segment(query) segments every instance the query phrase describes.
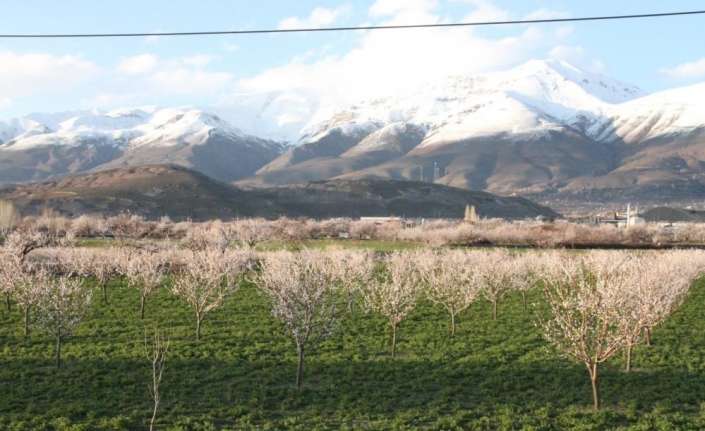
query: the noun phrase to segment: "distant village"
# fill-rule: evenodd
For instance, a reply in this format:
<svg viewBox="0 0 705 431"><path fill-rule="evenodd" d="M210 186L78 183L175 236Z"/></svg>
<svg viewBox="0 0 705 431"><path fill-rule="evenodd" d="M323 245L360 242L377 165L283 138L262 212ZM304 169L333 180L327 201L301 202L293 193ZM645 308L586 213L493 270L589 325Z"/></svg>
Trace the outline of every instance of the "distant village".
<svg viewBox="0 0 705 431"><path fill-rule="evenodd" d="M705 223L705 211L699 211L687 209L680 209L665 207L659 207L651 209L643 214L639 206L628 204L623 210L615 210L599 214L579 217L566 217L566 221L583 224L596 225L610 225L619 228L627 228L650 224L665 227L683 225L693 223ZM361 217L360 220L380 225L387 223L398 223L407 228L412 228L424 224L433 219L417 218L410 218L394 216L381 216L379 217ZM463 221L467 223L479 223L483 218L474 205L466 205ZM538 216L532 221L541 222L552 222L557 221L543 216Z"/></svg>

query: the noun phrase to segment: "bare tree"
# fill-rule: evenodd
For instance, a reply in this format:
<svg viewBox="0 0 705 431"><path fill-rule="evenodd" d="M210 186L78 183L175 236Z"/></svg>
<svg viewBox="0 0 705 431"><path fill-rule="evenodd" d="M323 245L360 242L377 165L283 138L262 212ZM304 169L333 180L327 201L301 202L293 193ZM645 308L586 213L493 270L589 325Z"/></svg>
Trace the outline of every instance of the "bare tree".
<svg viewBox="0 0 705 431"><path fill-rule="evenodd" d="M297 348L298 360L296 379L297 388L301 388L303 384L304 361L306 352L331 334L336 321L338 310L337 297L334 287L334 279L330 265L330 260L324 252L308 250L295 253L289 252L280 252L268 254L262 263L262 270L258 278L258 285L271 301L273 315L284 323L287 331L292 337Z"/></svg>
<svg viewBox="0 0 705 431"><path fill-rule="evenodd" d="M57 242L56 239L41 231L31 229L24 231L13 231L12 233L8 234L4 242L3 247L7 253L14 255L18 259L20 263L24 263L28 255L34 250L48 246Z"/></svg>
<svg viewBox="0 0 705 431"><path fill-rule="evenodd" d="M48 276L48 272L43 268L37 265L31 265L19 262L16 255L12 257L15 259L5 263L9 268L9 282L12 287L12 296L22 311L24 324L24 336L28 337L30 333L32 308L36 307L41 299L42 292L41 287L43 282Z"/></svg>
<svg viewBox="0 0 705 431"><path fill-rule="evenodd" d="M634 274L629 287L623 294L627 295L629 313L624 313L624 318L628 319L623 326L625 331L625 372L631 371L633 355L633 348L644 340L641 336L646 336L646 341L650 342L650 334L652 329L662 322L680 306L684 300L694 279L698 277L702 270L702 252L676 251L675 252L643 254L633 259L631 264L638 267L630 274Z"/></svg>
<svg viewBox="0 0 705 431"><path fill-rule="evenodd" d="M477 273L472 261L466 251L452 251L433 252L429 251L419 254L418 266L421 271L421 276L427 287L427 296L431 301L444 307L448 313L450 318L449 332L452 337L456 333L456 318L458 314L465 310L476 300L480 293L479 286L477 282Z"/></svg>
<svg viewBox="0 0 705 431"><path fill-rule="evenodd" d="M91 302L91 290L86 288L81 280L63 276L58 278L42 277L37 280L40 285L40 300L38 301L36 323L39 327L55 338L56 342L55 355L57 368L61 368L61 350L63 341L70 336L82 320Z"/></svg>
<svg viewBox="0 0 705 431"><path fill-rule="evenodd" d="M170 342L167 336L162 332L155 328L153 336L149 338L145 330L145 336L144 340L145 346L145 352L147 359L151 362L152 380L149 386L150 393L153 403L153 407L149 430L153 431L158 411L161 401L161 395L160 388L164 370L166 365L166 360Z"/></svg>
<svg viewBox="0 0 705 431"><path fill-rule="evenodd" d="M374 274L376 263L373 252L367 251L356 251L337 249L328 250L327 254L334 281L342 290L347 297L347 306L350 313L354 313L354 306L361 294L363 288L371 279Z"/></svg>
<svg viewBox="0 0 705 431"><path fill-rule="evenodd" d="M243 219L235 222L233 227L236 237L240 243L250 248L254 248L257 244L270 238L271 234L271 229L267 221L263 219Z"/></svg>
<svg viewBox="0 0 705 431"><path fill-rule="evenodd" d="M164 256L158 253L141 250L134 251L132 250L122 249L116 256L119 260L121 269L123 273L127 278L130 286L139 290L140 294L140 318L144 320L145 312L145 306L147 298L155 292L161 285L165 277Z"/></svg>
<svg viewBox="0 0 705 431"><path fill-rule="evenodd" d="M126 263L129 258L127 252L122 253L116 249L95 249L68 247L49 249L43 252L44 255L48 255L54 258L59 271L63 274L86 278L91 277L95 279L97 286L101 289L104 303L108 303L107 290L107 284L111 278L118 273L117 267L120 263L120 259L124 254ZM126 268L129 265L125 263Z"/></svg>
<svg viewBox="0 0 705 431"><path fill-rule="evenodd" d="M600 407L599 380L599 365L610 358L625 345L625 333L630 320L624 315L630 312L625 291L629 286L629 279L633 277L634 266L628 262L629 257L624 253L599 253L593 252L579 257L555 256L551 265L561 269L546 275L544 282L544 294L550 309L550 317L540 320L540 325L546 338L560 351L567 356L581 362L586 366L592 386L593 406L596 411Z"/></svg>
<svg viewBox="0 0 705 431"><path fill-rule="evenodd" d="M378 313L387 318L391 331L391 356L396 357L397 331L400 324L403 320L415 307L421 290L420 286L421 278L417 261L417 252L396 252L387 256L384 260L384 269L374 277L362 290L364 301L367 309Z"/></svg>
<svg viewBox="0 0 705 431"><path fill-rule="evenodd" d="M22 231L16 230L8 234L0 248L3 259L2 266L2 284L6 297L6 306L10 311L12 297L21 308L24 315L24 333L25 337L29 336L30 330L30 316L32 307L36 305L39 298L38 290L32 273L44 269L27 262L27 256L34 250L50 245L54 240L45 233L32 229Z"/></svg>
<svg viewBox="0 0 705 431"><path fill-rule="evenodd" d="M50 248L42 251L42 256L47 260L46 265L55 268L55 273L69 276L82 277L87 277L91 276L91 268L92 262L95 258L95 254L91 249L67 247L65 248Z"/></svg>
<svg viewBox="0 0 705 431"><path fill-rule="evenodd" d="M7 253L4 247L0 247L0 262L3 262L0 266L0 291L5 297L6 308L8 313L11 312L11 307L12 295L15 288L16 279L15 268L13 264L14 255Z"/></svg>
<svg viewBox="0 0 705 431"><path fill-rule="evenodd" d="M202 323L208 313L222 306L226 298L232 294L238 287L239 278L247 268L247 263L249 259L249 254L240 252L223 253L215 248L187 253L183 255L186 259L181 270L174 275L171 291L189 305L194 310L196 321L196 341L200 340Z"/></svg>
<svg viewBox="0 0 705 431"><path fill-rule="evenodd" d="M224 253L227 249L238 238L239 233L233 225L228 223L224 223L219 220L192 226L187 232L185 240L186 244L190 249L197 250L204 250L210 248L214 248L219 250Z"/></svg>
<svg viewBox="0 0 705 431"><path fill-rule="evenodd" d="M514 255L513 275L511 278L513 288L521 294L523 307L525 312L527 311L527 293L536 287L541 278L542 274L545 274L548 270L545 266L551 259L548 252L527 252Z"/></svg>
<svg viewBox="0 0 705 431"><path fill-rule="evenodd" d="M9 201L4 200L0 200L0 237L4 237L16 226L20 219L19 213L13 203Z"/></svg>
<svg viewBox="0 0 705 431"><path fill-rule="evenodd" d="M115 252L112 248L95 254L95 258L91 261L90 272L95 279L102 292L103 303L107 305L109 301L108 294L108 284L111 278L115 276L117 272L117 265L115 261Z"/></svg>
<svg viewBox="0 0 705 431"><path fill-rule="evenodd" d="M498 303L507 293L513 290L516 284L519 272L516 258L509 252L505 250L495 250L488 252L477 252L471 253L473 263L478 274L477 280L480 283L482 295L492 304L492 319L497 321L498 311Z"/></svg>

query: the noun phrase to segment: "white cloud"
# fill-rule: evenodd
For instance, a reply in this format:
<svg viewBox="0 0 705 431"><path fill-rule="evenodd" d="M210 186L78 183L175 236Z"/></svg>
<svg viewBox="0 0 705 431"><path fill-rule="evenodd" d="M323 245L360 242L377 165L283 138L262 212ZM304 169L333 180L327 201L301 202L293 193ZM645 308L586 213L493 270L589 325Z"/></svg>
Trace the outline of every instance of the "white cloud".
<svg viewBox="0 0 705 431"><path fill-rule="evenodd" d="M114 101L134 98L133 93L140 93L146 96L159 97L171 95L192 95L203 96L212 95L226 89L228 85L234 82L234 76L228 72L212 71L206 68L214 60L213 56L200 54L168 59L164 59L152 54L143 54L123 59L117 66L117 73L129 76L129 80L124 82L130 90L124 93L104 92L95 99L96 103L114 105Z"/></svg>
<svg viewBox="0 0 705 431"><path fill-rule="evenodd" d="M235 43L227 42L223 44L223 50L230 53L239 51L241 47L237 44Z"/></svg>
<svg viewBox="0 0 705 431"><path fill-rule="evenodd" d="M87 109L98 108L109 108L133 105L139 104L139 94L127 92L113 92L105 91L89 97L84 97L80 102L81 106Z"/></svg>
<svg viewBox="0 0 705 431"><path fill-rule="evenodd" d="M500 21L510 20L511 16L509 12L497 6L489 0L456 0L471 5L474 9L471 13L465 16L464 21L467 22L477 22Z"/></svg>
<svg viewBox="0 0 705 431"><path fill-rule="evenodd" d="M558 19L563 19L571 17L570 13L563 11L559 11L548 9L543 8L531 12L523 17L522 20L535 20Z"/></svg>
<svg viewBox="0 0 705 431"><path fill-rule="evenodd" d="M705 77L705 58L704 58L691 62L687 62L670 68L662 69L661 73L671 78L680 79L700 78Z"/></svg>
<svg viewBox="0 0 705 431"><path fill-rule="evenodd" d="M194 55L182 58L181 60L185 65L194 67L198 68L202 68L206 66L214 60L213 56L202 54Z"/></svg>
<svg viewBox="0 0 705 431"><path fill-rule="evenodd" d="M139 75L151 72L157 65L158 59L155 55L149 54L142 54L123 59L118 65L118 71L128 75Z"/></svg>
<svg viewBox="0 0 705 431"><path fill-rule="evenodd" d="M0 98L0 109L5 109L9 108L12 104L12 99L6 97L4 98Z"/></svg>
<svg viewBox="0 0 705 431"><path fill-rule="evenodd" d="M148 78L148 82L151 83L156 91L166 95L175 94L180 95L209 96L218 93L234 81L234 77L230 73L224 72L213 72L190 68L184 67L175 69L169 68L159 70Z"/></svg>
<svg viewBox="0 0 705 431"><path fill-rule="evenodd" d="M369 10L369 15L374 18L392 18L386 23L396 25L401 24L420 23L432 23L437 22L438 18L432 13L438 5L438 0L377 0Z"/></svg>
<svg viewBox="0 0 705 431"><path fill-rule="evenodd" d="M555 59L565 61L588 71L595 73L605 73L606 67L604 63L598 59L592 58L581 45L559 45L550 50L549 57Z"/></svg>
<svg viewBox="0 0 705 431"><path fill-rule="evenodd" d="M83 109L97 108L108 109L139 105L192 104L194 100L214 100L224 93L229 93L234 90L236 79L231 73L213 70L209 67L214 57L202 54L171 58L163 58L153 54L143 54L123 59L110 71L106 70L99 78L95 87L101 90L95 93L84 92L79 100Z"/></svg>
<svg viewBox="0 0 705 431"><path fill-rule="evenodd" d="M295 117L307 121L317 121L316 116L331 107L341 107L365 98L375 97L410 89L450 75L479 73L508 67L535 57L545 57L547 52L560 41L554 30L544 32L539 26L522 26L509 36L494 38L481 36L472 29L463 28L453 29L401 30L362 33L353 49L341 55L322 54L312 58L296 58L283 65L268 70L239 82L239 94L252 95L253 105L251 112L257 115L257 121L271 116L277 124L285 123L293 128ZM368 11L376 24L393 24L449 22L437 12L438 2L434 0L377 0ZM479 18L511 17L508 13L487 0L462 0L469 5L468 16ZM230 95L225 100L244 100Z"/></svg>
<svg viewBox="0 0 705 431"><path fill-rule="evenodd" d="M555 31L555 34L558 39L566 39L574 34L575 30L576 29L572 26L568 25L558 27Z"/></svg>
<svg viewBox="0 0 705 431"><path fill-rule="evenodd" d="M329 26L333 24L342 16L349 12L350 8L347 4L336 8L330 8L318 7L313 10L308 17L303 18L295 17L290 17L285 19L280 22L278 28L282 29L315 28Z"/></svg>
<svg viewBox="0 0 705 431"><path fill-rule="evenodd" d="M18 53L11 51L0 51L0 94L3 98L26 97L31 95L67 93L80 84L84 84L99 73L100 69L94 63L73 55L58 56L44 53Z"/></svg>

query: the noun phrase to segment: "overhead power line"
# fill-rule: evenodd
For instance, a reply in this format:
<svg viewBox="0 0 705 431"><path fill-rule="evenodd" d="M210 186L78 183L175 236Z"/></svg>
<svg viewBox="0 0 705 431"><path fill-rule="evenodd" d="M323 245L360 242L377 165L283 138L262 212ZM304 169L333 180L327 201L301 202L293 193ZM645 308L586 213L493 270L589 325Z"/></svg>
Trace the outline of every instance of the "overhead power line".
<svg viewBox="0 0 705 431"><path fill-rule="evenodd" d="M232 35L248 35L290 33L327 32L389 30L437 28L472 27L552 23L560 23L594 21L626 20L699 15L705 14L705 10L641 14L561 18L496 21L447 23L399 25L308 28L278 29L240 30L210 31L136 33L76 33L54 34L50 33L22 34L0 34L0 38L23 38L27 39L40 38L111 38L197 36Z"/></svg>

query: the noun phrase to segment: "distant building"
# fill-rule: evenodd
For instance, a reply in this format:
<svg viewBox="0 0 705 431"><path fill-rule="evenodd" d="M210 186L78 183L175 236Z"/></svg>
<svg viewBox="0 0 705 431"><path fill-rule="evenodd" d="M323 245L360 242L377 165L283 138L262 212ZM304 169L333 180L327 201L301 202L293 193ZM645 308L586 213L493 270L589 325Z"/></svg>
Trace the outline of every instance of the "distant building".
<svg viewBox="0 0 705 431"><path fill-rule="evenodd" d="M477 213L476 209L474 205L473 206L467 205L465 211L464 220L466 223L470 223L473 224L479 222L480 219Z"/></svg>
<svg viewBox="0 0 705 431"><path fill-rule="evenodd" d="M646 220L639 216L639 209L637 206L636 210L632 210L630 203L626 210L622 212L616 211L611 218L596 217L594 221L598 224L611 224L621 228L628 228L633 226L645 224Z"/></svg>
<svg viewBox="0 0 705 431"><path fill-rule="evenodd" d="M419 224L423 224L423 221L419 222L419 220L413 219L407 219L399 217L361 217L359 221L373 223L377 225L383 225L389 223L398 223L407 228L415 227Z"/></svg>
<svg viewBox="0 0 705 431"><path fill-rule="evenodd" d="M398 217L361 217L360 220L364 222L371 222L377 224L381 224L393 222L402 222L403 220L402 218Z"/></svg>

